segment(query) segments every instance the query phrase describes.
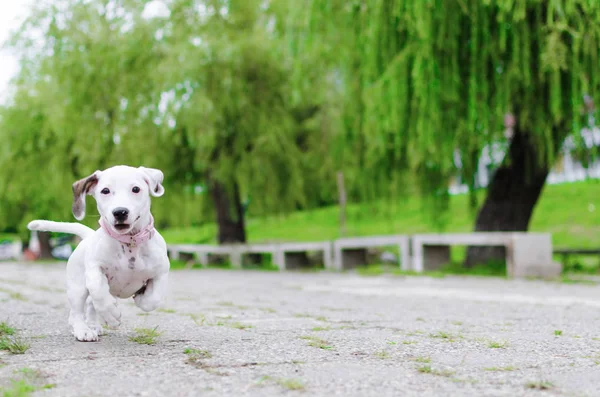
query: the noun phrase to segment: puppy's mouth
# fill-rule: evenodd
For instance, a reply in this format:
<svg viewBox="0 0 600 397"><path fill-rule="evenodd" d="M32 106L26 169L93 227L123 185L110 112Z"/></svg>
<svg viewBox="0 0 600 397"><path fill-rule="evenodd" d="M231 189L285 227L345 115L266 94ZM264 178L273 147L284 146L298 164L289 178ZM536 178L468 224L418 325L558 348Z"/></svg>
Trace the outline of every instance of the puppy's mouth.
<svg viewBox="0 0 600 397"><path fill-rule="evenodd" d="M121 224L115 224L114 227L117 231L128 231L131 227L131 225L129 224L119 223Z"/></svg>
<svg viewBox="0 0 600 397"><path fill-rule="evenodd" d="M125 222L119 223L114 223L113 226L114 229L122 234L124 234L130 232L134 227L134 226L141 216L138 216L136 219L129 223L123 223Z"/></svg>

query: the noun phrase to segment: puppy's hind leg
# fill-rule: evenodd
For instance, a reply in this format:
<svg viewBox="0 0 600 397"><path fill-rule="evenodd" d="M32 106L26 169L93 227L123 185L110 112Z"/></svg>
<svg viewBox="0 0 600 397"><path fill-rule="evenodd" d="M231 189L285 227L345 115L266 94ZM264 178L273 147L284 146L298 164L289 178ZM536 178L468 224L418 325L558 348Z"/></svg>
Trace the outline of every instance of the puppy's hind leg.
<svg viewBox="0 0 600 397"><path fill-rule="evenodd" d="M98 333L87 325L85 319L85 308L86 300L88 297L88 289L84 286L77 286L69 285L67 289L67 294L70 306L69 324L72 326L74 335L78 341L98 341Z"/></svg>
<svg viewBox="0 0 600 397"><path fill-rule="evenodd" d="M97 314L91 298L92 297L88 296L86 302L86 322L90 329L96 332L99 337L103 334L103 329L98 319L98 315Z"/></svg>

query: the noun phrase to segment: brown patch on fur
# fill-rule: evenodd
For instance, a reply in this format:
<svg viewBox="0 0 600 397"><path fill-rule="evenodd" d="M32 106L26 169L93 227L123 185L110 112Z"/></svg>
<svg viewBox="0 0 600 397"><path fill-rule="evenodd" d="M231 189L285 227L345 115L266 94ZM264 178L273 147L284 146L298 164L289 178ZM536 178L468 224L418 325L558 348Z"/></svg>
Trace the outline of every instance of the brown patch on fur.
<svg viewBox="0 0 600 397"><path fill-rule="evenodd" d="M72 187L73 193L73 202L72 211L74 215L77 219L81 219L85 214L85 199L84 195L89 193L89 192L98 182L98 178L96 173L75 182Z"/></svg>

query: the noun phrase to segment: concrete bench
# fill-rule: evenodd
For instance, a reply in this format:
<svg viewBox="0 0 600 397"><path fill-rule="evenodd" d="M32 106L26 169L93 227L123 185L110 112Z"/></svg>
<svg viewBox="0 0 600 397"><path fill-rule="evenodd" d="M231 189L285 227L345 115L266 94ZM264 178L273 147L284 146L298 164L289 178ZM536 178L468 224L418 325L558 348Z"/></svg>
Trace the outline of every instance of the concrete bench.
<svg viewBox="0 0 600 397"><path fill-rule="evenodd" d="M316 251L321 253L322 263L325 269L332 269L332 251L330 242L304 242L300 243L282 243L277 246L277 254L273 262L278 266L280 270L296 269L310 266L311 262L308 256L308 252Z"/></svg>
<svg viewBox="0 0 600 397"><path fill-rule="evenodd" d="M386 235L382 236L357 237L336 239L333 243L333 268L337 270L342 270L368 264L367 249L375 247L392 246L397 247L398 251L398 262L402 270L410 270L409 236L404 235Z"/></svg>
<svg viewBox="0 0 600 397"><path fill-rule="evenodd" d="M270 254L274 263L277 257L278 247L274 244L261 244L217 245L193 244L184 244L180 245L169 245L168 250L170 258L176 260L198 261L203 266L207 266L211 261L211 256L227 256L233 268L241 268L244 262L245 256L251 254Z"/></svg>
<svg viewBox="0 0 600 397"><path fill-rule="evenodd" d="M556 277L561 274L562 268L560 264L553 262L552 257L552 248L551 235L546 233L498 232L482 232L480 233L452 234L424 234L412 236L412 260L413 270L417 272L436 269L450 262L450 247L456 245L487 246L501 246L505 248L506 256L507 276L512 277L542 277L547 278Z"/></svg>
<svg viewBox="0 0 600 397"><path fill-rule="evenodd" d="M207 266L209 263L210 255L219 255L226 256L231 260L232 250L227 246L210 245L198 244L181 244L177 245L168 245L167 249L170 259L177 260L194 261L198 262L203 266Z"/></svg>

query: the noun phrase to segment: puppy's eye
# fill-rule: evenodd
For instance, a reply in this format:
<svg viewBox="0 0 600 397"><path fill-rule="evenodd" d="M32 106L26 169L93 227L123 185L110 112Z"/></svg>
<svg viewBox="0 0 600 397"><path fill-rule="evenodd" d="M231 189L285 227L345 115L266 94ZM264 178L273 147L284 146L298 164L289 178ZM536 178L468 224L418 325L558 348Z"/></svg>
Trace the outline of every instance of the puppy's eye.
<svg viewBox="0 0 600 397"><path fill-rule="evenodd" d="M105 188L101 190L101 194L104 194L105 195L110 193L110 190L107 188Z"/></svg>
<svg viewBox="0 0 600 397"><path fill-rule="evenodd" d="M132 188L132 192L134 193L138 193L140 192L140 188L136 186Z"/></svg>

